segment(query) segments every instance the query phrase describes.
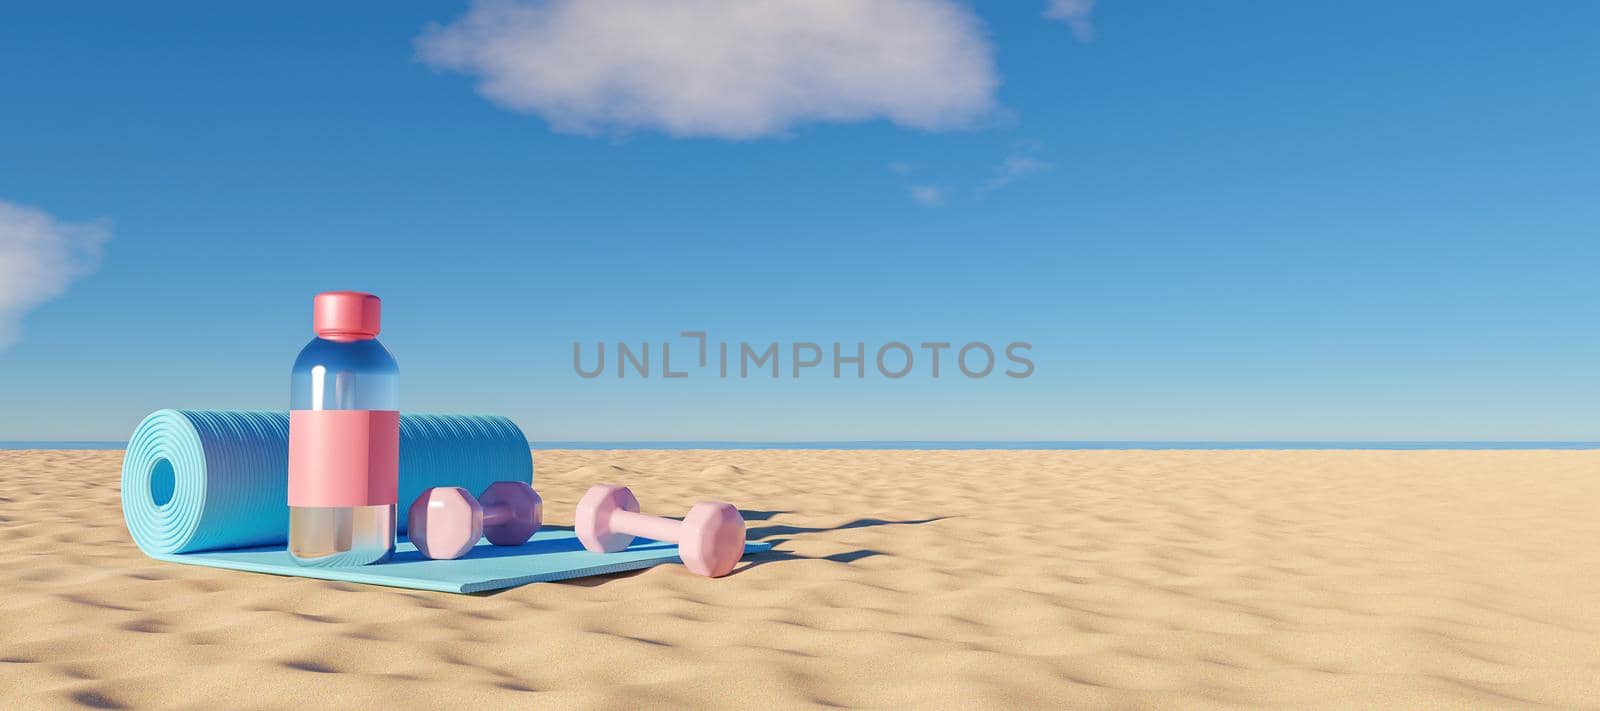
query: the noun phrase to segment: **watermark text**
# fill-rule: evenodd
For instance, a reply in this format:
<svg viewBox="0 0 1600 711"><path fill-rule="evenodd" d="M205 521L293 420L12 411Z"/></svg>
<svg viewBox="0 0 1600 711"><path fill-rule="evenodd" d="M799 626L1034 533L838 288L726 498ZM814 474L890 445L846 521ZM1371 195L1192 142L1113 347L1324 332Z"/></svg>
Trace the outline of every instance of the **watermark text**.
<svg viewBox="0 0 1600 711"><path fill-rule="evenodd" d="M870 374L887 379L963 377L976 380L996 376L1026 380L1035 373L1031 342L1017 341L992 345L986 342L921 341L914 344L895 340L873 345L864 341L823 343L807 341L732 342L712 340L705 331L681 331L676 339L656 341L572 343L573 369L578 376L589 380L602 377L679 379L694 376L727 379L824 377L866 379Z"/></svg>

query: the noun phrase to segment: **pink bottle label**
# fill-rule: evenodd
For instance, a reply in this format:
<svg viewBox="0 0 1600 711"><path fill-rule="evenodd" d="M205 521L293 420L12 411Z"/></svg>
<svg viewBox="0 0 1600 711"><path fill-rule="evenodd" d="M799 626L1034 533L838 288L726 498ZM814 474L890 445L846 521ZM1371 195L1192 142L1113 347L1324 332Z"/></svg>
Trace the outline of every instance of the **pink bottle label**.
<svg viewBox="0 0 1600 711"><path fill-rule="evenodd" d="M342 410L291 410L290 415L288 474L288 505L296 507L345 507L396 504L399 442L399 412L393 411Z"/></svg>

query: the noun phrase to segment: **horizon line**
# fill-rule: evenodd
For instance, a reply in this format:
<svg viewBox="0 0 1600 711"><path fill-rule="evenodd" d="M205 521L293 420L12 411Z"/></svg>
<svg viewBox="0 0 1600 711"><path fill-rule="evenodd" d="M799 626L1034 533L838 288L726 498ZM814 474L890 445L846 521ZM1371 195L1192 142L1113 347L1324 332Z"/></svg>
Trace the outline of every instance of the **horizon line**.
<svg viewBox="0 0 1600 711"><path fill-rule="evenodd" d="M858 440L529 440L530 450L580 449L585 450L658 449L680 450L695 449L944 449L974 450L983 449L1023 450L1032 449L1067 450L1245 450L1260 449L1283 450L1329 449L1342 450L1425 450L1429 449L1486 450L1544 449L1569 450L1600 449L1600 441L1589 440L1184 440L924 440L862 439ZM125 449L125 440L0 440L0 450L104 451Z"/></svg>

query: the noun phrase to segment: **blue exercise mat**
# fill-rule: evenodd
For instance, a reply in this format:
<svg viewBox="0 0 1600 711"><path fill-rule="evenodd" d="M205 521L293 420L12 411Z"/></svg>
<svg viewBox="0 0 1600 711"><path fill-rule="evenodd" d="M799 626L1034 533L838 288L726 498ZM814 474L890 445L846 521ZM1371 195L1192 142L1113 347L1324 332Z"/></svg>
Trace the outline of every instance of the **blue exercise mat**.
<svg viewBox="0 0 1600 711"><path fill-rule="evenodd" d="M385 564L340 568L308 568L294 562L282 545L254 548L153 556L159 560L254 572L457 593L473 593L507 588L535 582L545 582L635 570L679 561L677 545L637 538L625 551L597 554L586 551L572 531L543 529L524 545L513 547L497 547L482 539L465 557L453 560L430 560L421 556L409 541L401 540L392 559ZM770 550L770 543L746 542L745 554Z"/></svg>
<svg viewBox="0 0 1600 711"><path fill-rule="evenodd" d="M160 410L142 420L128 443L121 479L123 513L132 539L147 555L160 560L258 572L453 592L476 592L524 584L630 570L677 560L677 546L640 539L624 551L601 555L583 551L570 531L541 531L529 542L519 547L496 547L481 541L473 552L458 560L425 560L402 537L391 563L347 568L315 568L298 566L283 549L287 539L287 413L267 411ZM481 415L402 414L400 419L399 526L404 531L405 507L425 489L435 486L460 486L477 494L496 480L532 481L532 458L525 435L507 418ZM771 548L759 543L746 545L747 553Z"/></svg>

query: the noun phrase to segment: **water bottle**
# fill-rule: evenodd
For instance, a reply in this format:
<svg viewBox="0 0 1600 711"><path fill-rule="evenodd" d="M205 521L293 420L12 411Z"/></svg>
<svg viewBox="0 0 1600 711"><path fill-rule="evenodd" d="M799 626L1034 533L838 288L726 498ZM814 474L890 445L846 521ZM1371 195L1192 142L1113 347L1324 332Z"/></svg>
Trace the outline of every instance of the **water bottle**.
<svg viewBox="0 0 1600 711"><path fill-rule="evenodd" d="M301 350L292 370L288 476L289 534L288 551L297 563L308 566L351 566L385 562L392 554L395 546L398 460L398 368L393 356L378 342L381 302L375 295L338 290L319 294L314 299L314 339Z"/></svg>

